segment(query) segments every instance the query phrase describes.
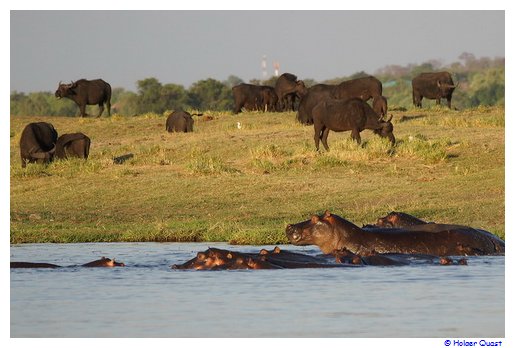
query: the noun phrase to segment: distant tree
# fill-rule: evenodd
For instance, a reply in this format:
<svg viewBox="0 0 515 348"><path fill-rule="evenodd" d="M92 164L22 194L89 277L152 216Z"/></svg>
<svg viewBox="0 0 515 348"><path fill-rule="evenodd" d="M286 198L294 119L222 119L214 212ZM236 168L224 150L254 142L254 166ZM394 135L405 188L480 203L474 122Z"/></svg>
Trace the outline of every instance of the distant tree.
<svg viewBox="0 0 515 348"><path fill-rule="evenodd" d="M420 64L422 65L415 66L411 69L410 80L421 73L429 72L433 72L434 70L433 64L429 62L425 62L425 63Z"/></svg>
<svg viewBox="0 0 515 348"><path fill-rule="evenodd" d="M274 87L278 78L278 76L271 76L271 77L265 80L262 80L260 84L264 86L270 86Z"/></svg>
<svg viewBox="0 0 515 348"><path fill-rule="evenodd" d="M243 80L237 76L233 75L230 75L224 83L226 85L230 88L231 88L242 83L244 83L244 80Z"/></svg>
<svg viewBox="0 0 515 348"><path fill-rule="evenodd" d="M196 82L189 88L188 93L191 107L202 110L229 110L232 105L232 91L228 86L221 82L211 78Z"/></svg>

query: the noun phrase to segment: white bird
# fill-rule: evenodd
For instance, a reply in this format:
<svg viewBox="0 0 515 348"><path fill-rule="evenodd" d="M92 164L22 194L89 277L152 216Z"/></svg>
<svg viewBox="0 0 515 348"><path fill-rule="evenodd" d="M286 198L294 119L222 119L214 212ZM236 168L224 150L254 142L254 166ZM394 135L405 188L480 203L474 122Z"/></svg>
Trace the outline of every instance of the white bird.
<svg viewBox="0 0 515 348"><path fill-rule="evenodd" d="M237 122L237 128L240 129L242 128L242 126L240 122Z"/></svg>

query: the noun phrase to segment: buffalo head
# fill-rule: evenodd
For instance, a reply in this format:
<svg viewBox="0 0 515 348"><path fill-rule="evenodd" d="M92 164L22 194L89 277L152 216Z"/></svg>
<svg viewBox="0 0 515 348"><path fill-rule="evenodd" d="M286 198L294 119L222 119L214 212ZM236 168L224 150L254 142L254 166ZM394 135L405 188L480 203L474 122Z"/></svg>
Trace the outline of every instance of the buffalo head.
<svg viewBox="0 0 515 348"><path fill-rule="evenodd" d="M301 98L308 93L308 90L302 80L300 80L296 82L295 91L299 98Z"/></svg>
<svg viewBox="0 0 515 348"><path fill-rule="evenodd" d="M386 120L385 121L382 115L379 120L379 124L381 125L381 128L377 129L374 130L374 133L382 137L385 137L389 139L392 145L394 145L396 140L394 135L393 134L393 125L391 121L394 115L390 114L390 117Z"/></svg>
<svg viewBox="0 0 515 348"><path fill-rule="evenodd" d="M459 84L459 82L456 84L441 83L438 79L437 84L438 88L441 90L442 94L443 95L447 95L453 92L455 88L457 88Z"/></svg>
<svg viewBox="0 0 515 348"><path fill-rule="evenodd" d="M75 93L73 89L76 85L73 81L69 84L64 84L60 82L59 83L58 88L55 93L55 95L58 99L71 96L72 95Z"/></svg>

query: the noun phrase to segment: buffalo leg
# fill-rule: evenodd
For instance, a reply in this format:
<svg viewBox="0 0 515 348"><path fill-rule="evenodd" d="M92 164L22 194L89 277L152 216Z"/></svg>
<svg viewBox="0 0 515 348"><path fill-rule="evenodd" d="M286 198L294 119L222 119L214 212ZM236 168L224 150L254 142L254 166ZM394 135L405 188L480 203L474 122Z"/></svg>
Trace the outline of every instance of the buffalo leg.
<svg viewBox="0 0 515 348"><path fill-rule="evenodd" d="M314 130L315 130L314 139L317 152L318 150L319 152L319 143L321 136L321 128L315 125Z"/></svg>
<svg viewBox="0 0 515 348"><path fill-rule="evenodd" d="M423 106L421 104L422 97L417 93L413 92L412 97L413 95L413 104L416 106L414 107L419 107Z"/></svg>
<svg viewBox="0 0 515 348"><path fill-rule="evenodd" d="M451 101L452 97L447 97L447 103L450 110L451 108Z"/></svg>
<svg viewBox="0 0 515 348"><path fill-rule="evenodd" d="M104 106L103 103L99 103L99 113L97 117L100 117L102 114L104 110Z"/></svg>
<svg viewBox="0 0 515 348"><path fill-rule="evenodd" d="M440 98L437 98L436 100L436 104L439 105L440 105Z"/></svg>
<svg viewBox="0 0 515 348"><path fill-rule="evenodd" d="M329 128L324 128L322 132L322 136L321 139L324 146L327 151L329 151L329 149L327 141L328 136L329 132Z"/></svg>
<svg viewBox="0 0 515 348"><path fill-rule="evenodd" d="M353 129L351 133L351 137L359 144L361 144L360 131L357 129Z"/></svg>
<svg viewBox="0 0 515 348"><path fill-rule="evenodd" d="M111 104L109 100L106 102L108 116L111 116Z"/></svg>
<svg viewBox="0 0 515 348"><path fill-rule="evenodd" d="M84 104L85 105L80 105L80 109L81 117L85 117L86 115L86 105Z"/></svg>

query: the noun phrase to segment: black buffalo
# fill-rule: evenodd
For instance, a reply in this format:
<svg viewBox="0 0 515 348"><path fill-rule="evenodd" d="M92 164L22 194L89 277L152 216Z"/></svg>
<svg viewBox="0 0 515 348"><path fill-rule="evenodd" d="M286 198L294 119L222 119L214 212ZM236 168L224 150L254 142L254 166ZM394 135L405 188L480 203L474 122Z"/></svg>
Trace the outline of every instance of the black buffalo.
<svg viewBox="0 0 515 348"><path fill-rule="evenodd" d="M56 143L55 157L61 159L66 159L71 157L75 157L87 159L89 155L90 144L91 142L90 138L84 134L79 132L80 133L73 133L60 135Z"/></svg>
<svg viewBox="0 0 515 348"><path fill-rule="evenodd" d="M387 112L387 99L383 96L377 96L373 98L372 106L374 111L380 116L386 116Z"/></svg>
<svg viewBox="0 0 515 348"><path fill-rule="evenodd" d="M277 96L273 87L269 86L264 86L242 83L232 88L234 100L234 113L240 113L243 107L247 110L274 111L276 110Z"/></svg>
<svg viewBox="0 0 515 348"><path fill-rule="evenodd" d="M191 114L183 110L176 110L167 117L166 124L166 130L169 132L193 132L193 127L194 121ZM197 113L193 115L198 115Z"/></svg>
<svg viewBox="0 0 515 348"><path fill-rule="evenodd" d="M451 101L453 93L458 84L455 85L449 72L435 72L433 73L422 73L413 78L412 82L413 104L417 107L422 107L422 100L424 97L428 99L435 99L437 105L440 105L440 99L444 98L447 99L448 108L451 108Z"/></svg>
<svg viewBox="0 0 515 348"><path fill-rule="evenodd" d="M294 103L297 96L300 98L307 93L307 88L302 80L297 80L297 76L290 73L283 73L276 82L275 87L275 91L277 95L278 99L278 109L282 111L287 111L289 110L294 111Z"/></svg>
<svg viewBox="0 0 515 348"><path fill-rule="evenodd" d="M104 103L107 107L108 114L110 117L111 107L110 101L111 97L111 85L101 79L91 80L81 79L77 81L67 84L59 83L58 89L56 90L55 95L58 98L68 98L74 101L79 106L81 115L82 117L86 116L86 105L99 105L99 113L97 117L101 116L104 110Z"/></svg>
<svg viewBox="0 0 515 348"><path fill-rule="evenodd" d="M258 86L261 87L260 93L261 97L258 101L257 109L261 111L277 111L278 97L274 88L270 86Z"/></svg>
<svg viewBox="0 0 515 348"><path fill-rule="evenodd" d="M372 76L368 76L366 77L345 81L337 85L318 84L308 89L308 93L301 99L297 116L297 120L301 123L308 125L313 123L312 111L315 106L322 101L328 99L332 99L347 100L353 98L359 98L366 101L372 98L376 98L382 95L382 83L376 78Z"/></svg>
<svg viewBox="0 0 515 348"><path fill-rule="evenodd" d="M27 163L33 163L37 162L42 163L47 163L52 161L56 147L55 146L57 140L58 134L52 124L44 122L29 123L22 131L20 139L20 148L21 164L22 168L25 168Z"/></svg>
<svg viewBox="0 0 515 348"><path fill-rule="evenodd" d="M382 83L378 79L373 76L365 76L367 77L358 78L341 82L340 84L335 87L332 93L333 98L338 99L345 100L353 98L359 98L365 101L382 95Z"/></svg>
<svg viewBox="0 0 515 348"><path fill-rule="evenodd" d="M319 150L319 141L321 140L326 150L330 150L327 143L328 134L330 130L337 132L347 131L351 131L351 136L359 144L361 143L360 132L366 129L370 129L382 137L386 137L391 141L392 145L395 144L395 138L393 134L393 126L390 119L386 121L378 118L378 116L370 106L364 101L358 98L353 98L345 101L343 100L330 99L320 102L313 110L314 132L315 130L314 138L317 151Z"/></svg>

